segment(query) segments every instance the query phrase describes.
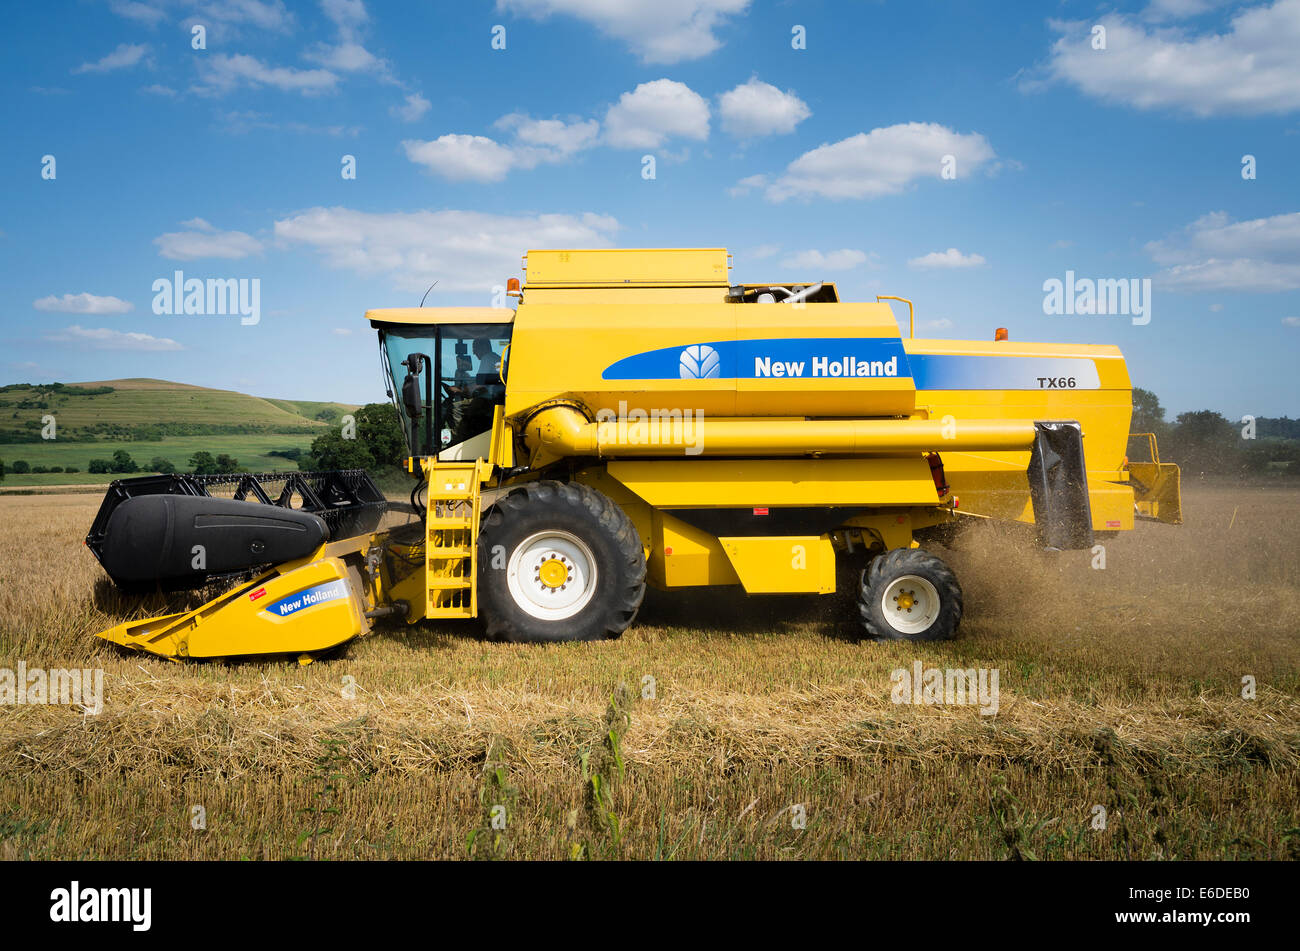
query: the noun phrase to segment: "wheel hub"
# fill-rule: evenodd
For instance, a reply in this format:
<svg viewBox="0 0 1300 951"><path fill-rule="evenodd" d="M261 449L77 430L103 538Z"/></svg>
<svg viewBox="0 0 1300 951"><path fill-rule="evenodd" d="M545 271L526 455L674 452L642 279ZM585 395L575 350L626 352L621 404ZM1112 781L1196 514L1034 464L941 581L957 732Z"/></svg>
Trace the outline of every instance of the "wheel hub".
<svg viewBox="0 0 1300 951"><path fill-rule="evenodd" d="M541 563L537 570L537 580L545 587L551 589L560 589L564 588L569 576L569 570L562 555L555 555Z"/></svg>

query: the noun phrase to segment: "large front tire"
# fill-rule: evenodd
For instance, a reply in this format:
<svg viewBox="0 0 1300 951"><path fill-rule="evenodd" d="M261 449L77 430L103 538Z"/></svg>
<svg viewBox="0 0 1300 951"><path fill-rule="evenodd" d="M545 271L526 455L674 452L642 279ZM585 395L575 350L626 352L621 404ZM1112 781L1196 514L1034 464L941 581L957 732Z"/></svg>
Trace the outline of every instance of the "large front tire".
<svg viewBox="0 0 1300 951"><path fill-rule="evenodd" d="M603 494L583 484L541 481L520 486L495 503L483 518L478 544L478 594L480 609L489 638L514 642L551 642L616 638L632 623L644 598L646 567L640 537L624 511Z"/></svg>
<svg viewBox="0 0 1300 951"><path fill-rule="evenodd" d="M955 575L941 559L921 549L894 549L876 557L862 574L859 590L859 610L862 624L868 636L893 640L924 641L946 640L954 637L962 616L963 596Z"/></svg>

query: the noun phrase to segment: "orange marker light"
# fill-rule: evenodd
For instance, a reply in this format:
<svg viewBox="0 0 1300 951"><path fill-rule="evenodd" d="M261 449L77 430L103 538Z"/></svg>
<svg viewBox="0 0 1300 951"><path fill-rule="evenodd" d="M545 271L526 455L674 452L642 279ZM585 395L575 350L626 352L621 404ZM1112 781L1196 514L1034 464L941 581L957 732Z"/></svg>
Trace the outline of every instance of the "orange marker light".
<svg viewBox="0 0 1300 951"><path fill-rule="evenodd" d="M997 328L995 332L995 341L1007 341L1009 337L1007 328Z"/></svg>
<svg viewBox="0 0 1300 951"><path fill-rule="evenodd" d="M506 290L507 295L517 297L521 296L520 282L518 278L512 278L507 279Z"/></svg>

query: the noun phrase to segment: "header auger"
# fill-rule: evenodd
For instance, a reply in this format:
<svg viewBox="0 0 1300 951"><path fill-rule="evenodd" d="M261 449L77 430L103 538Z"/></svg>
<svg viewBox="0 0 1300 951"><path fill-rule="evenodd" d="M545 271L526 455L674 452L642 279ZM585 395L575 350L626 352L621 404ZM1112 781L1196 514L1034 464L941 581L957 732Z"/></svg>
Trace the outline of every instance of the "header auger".
<svg viewBox="0 0 1300 951"><path fill-rule="evenodd" d="M510 641L590 640L617 637L635 620L647 583L661 589L738 584L748 593L834 593L838 566L853 565L861 628L870 636L921 641L954 637L962 614L961 590L950 568L919 544L978 517L1032 523L1047 549L1089 549L1097 535L1134 528L1135 517L1180 522L1179 468L1157 458L1130 465L1126 456L1132 385L1117 347L1010 342L903 338L887 303L843 303L831 281L730 284L724 249L529 251L525 257L526 284L508 283L517 308L399 308L366 312L378 336L390 394L406 429L418 522L378 530L379 496L363 473L317 474L300 508L277 508L263 476L237 490L239 501L210 499L202 483L140 479L114 483L91 535L92 548L116 581L176 587L242 571L232 588L195 611L117 626L100 637L172 658L296 653L305 658L369 632L374 619L392 615L408 622L481 617L489 637ZM217 557L198 568L179 557L196 547Z"/></svg>

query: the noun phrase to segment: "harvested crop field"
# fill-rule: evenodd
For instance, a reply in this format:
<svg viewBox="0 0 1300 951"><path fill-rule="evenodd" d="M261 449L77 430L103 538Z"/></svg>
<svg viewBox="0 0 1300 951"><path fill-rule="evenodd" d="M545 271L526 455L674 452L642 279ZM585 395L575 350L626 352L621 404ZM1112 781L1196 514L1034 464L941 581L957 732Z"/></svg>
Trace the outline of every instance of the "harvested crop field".
<svg viewBox="0 0 1300 951"><path fill-rule="evenodd" d="M966 612L957 641L916 646L856 640L853 603L836 598L750 598L718 591L649 596L638 623L617 642L539 647L484 643L472 626L390 626L307 668L290 661L178 664L123 652L91 636L121 619L161 611L161 600L140 607L103 592L100 568L81 543L99 502L98 495L0 496L0 668L103 668L104 704L98 716L58 705L0 705L0 856L7 858L939 858L1258 859L1300 857L1300 490L1190 485L1184 495L1185 526L1147 525L1104 542L1104 569L1088 551L1051 555L1033 550L1023 533L983 525L946 557L966 588ZM988 669L998 674L998 706L895 704L891 671L924 668Z"/></svg>

